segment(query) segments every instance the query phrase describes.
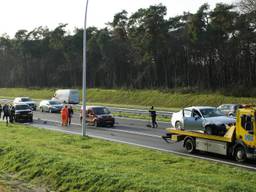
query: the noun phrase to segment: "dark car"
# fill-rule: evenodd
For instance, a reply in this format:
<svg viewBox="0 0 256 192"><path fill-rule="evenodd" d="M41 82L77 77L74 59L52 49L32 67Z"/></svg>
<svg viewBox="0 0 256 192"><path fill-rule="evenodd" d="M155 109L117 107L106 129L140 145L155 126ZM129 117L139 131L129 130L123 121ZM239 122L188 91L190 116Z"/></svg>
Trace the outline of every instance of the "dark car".
<svg viewBox="0 0 256 192"><path fill-rule="evenodd" d="M55 112L60 112L63 106L63 104L61 102L52 100L42 100L39 105L39 108L43 113L44 111L52 113Z"/></svg>
<svg viewBox="0 0 256 192"><path fill-rule="evenodd" d="M242 107L242 105L238 104L223 104L218 107L218 109L226 115L228 116L235 117L236 115L237 108L238 109Z"/></svg>
<svg viewBox="0 0 256 192"><path fill-rule="evenodd" d="M97 126L108 126L113 127L115 123L115 120L113 116L109 110L109 109L103 106L86 106L86 112L87 116L86 121L89 125ZM81 106L81 112L80 116L82 117L82 113L83 109Z"/></svg>
<svg viewBox="0 0 256 192"><path fill-rule="evenodd" d="M32 108L35 112L37 107L37 106L35 101L32 101L31 98L27 97L18 97L14 99L13 103L14 105L20 103L24 103L29 105L31 109Z"/></svg>
<svg viewBox="0 0 256 192"><path fill-rule="evenodd" d="M33 122L33 112L31 108L28 104L22 103L20 104L15 104L14 106L15 110L15 114L14 118L16 122L26 121L27 122Z"/></svg>

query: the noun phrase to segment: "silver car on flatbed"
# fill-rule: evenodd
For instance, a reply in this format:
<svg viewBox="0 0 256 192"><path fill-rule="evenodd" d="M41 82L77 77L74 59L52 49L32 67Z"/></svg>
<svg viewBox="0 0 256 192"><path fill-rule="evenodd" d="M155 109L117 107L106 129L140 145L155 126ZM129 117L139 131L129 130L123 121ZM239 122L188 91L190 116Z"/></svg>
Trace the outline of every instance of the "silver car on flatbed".
<svg viewBox="0 0 256 192"><path fill-rule="evenodd" d="M235 124L236 120L232 117L228 117L220 111L215 107L203 106L195 106L191 107L185 108L176 113L173 113L171 121L172 126L178 129L195 130L200 130L205 131L207 127L211 126L230 125Z"/></svg>

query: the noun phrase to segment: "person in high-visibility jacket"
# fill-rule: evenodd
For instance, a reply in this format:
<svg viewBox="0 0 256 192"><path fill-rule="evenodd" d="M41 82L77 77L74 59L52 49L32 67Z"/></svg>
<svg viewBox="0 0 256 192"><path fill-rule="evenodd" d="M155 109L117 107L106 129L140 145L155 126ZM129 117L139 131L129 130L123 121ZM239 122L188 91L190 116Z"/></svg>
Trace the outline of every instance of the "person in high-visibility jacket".
<svg viewBox="0 0 256 192"><path fill-rule="evenodd" d="M68 108L66 105L62 108L61 112L62 126L67 126L68 124Z"/></svg>

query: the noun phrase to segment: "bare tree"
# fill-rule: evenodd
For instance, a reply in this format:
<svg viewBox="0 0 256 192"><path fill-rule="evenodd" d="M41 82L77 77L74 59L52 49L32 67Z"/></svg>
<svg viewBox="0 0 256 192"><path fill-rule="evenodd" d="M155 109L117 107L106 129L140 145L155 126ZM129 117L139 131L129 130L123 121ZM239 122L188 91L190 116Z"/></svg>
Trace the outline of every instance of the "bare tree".
<svg viewBox="0 0 256 192"><path fill-rule="evenodd" d="M242 0L239 2L239 6L242 12L247 13L251 13L256 12L256 0Z"/></svg>

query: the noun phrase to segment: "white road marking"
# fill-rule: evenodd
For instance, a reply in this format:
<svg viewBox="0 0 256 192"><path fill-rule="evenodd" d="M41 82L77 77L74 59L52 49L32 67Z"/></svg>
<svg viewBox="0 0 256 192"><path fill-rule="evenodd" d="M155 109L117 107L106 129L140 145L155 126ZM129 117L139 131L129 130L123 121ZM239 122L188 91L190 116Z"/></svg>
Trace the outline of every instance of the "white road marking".
<svg viewBox="0 0 256 192"><path fill-rule="evenodd" d="M150 134L144 133L133 131L121 130L109 128L101 128L105 130L110 130L116 132L121 132L131 134L143 136L153 137L156 138L161 138L161 136L157 135ZM46 121L56 123L61 124L61 122L52 120L45 119L41 119L39 120ZM81 126L81 124L73 123L72 124L77 126Z"/></svg>

